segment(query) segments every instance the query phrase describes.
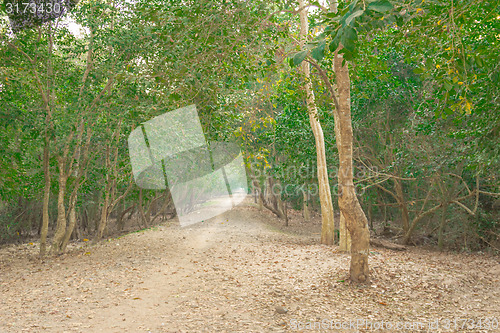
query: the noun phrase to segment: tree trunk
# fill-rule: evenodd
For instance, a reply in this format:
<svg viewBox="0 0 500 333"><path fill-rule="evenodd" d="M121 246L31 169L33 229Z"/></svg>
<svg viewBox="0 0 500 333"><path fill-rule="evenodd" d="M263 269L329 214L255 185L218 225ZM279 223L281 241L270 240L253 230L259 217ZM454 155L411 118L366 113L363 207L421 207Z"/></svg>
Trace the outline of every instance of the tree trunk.
<svg viewBox="0 0 500 333"><path fill-rule="evenodd" d="M72 234L75 228L76 222L76 197L70 199L70 209L68 222L68 226L65 233L62 244L61 248L61 252L64 252L66 249Z"/></svg>
<svg viewBox="0 0 500 333"><path fill-rule="evenodd" d="M278 197L278 203L279 209L282 213L285 220L285 226L288 226L289 224L289 222L287 212L287 204L286 200L282 200L282 199Z"/></svg>
<svg viewBox="0 0 500 333"><path fill-rule="evenodd" d="M122 230L122 220L123 216L122 213L125 208L125 200L122 201L124 202L120 205L119 203L117 206L116 219L116 223L118 230Z"/></svg>
<svg viewBox="0 0 500 333"><path fill-rule="evenodd" d="M409 231L410 225L410 220L408 208L406 200L404 196L404 194L401 182L397 179L394 179L394 185L395 193L398 199L397 200L401 210L402 218L402 225L403 231L405 234Z"/></svg>
<svg viewBox="0 0 500 333"><path fill-rule="evenodd" d="M305 190L303 190L303 216L305 221L310 221L310 217L309 202L309 193Z"/></svg>
<svg viewBox="0 0 500 333"><path fill-rule="evenodd" d="M40 233L40 256L44 256L46 254L48 229L49 225L49 213L50 191L51 184L50 165L50 137L49 133L52 128L50 101L51 96L49 89L49 85L47 82L47 89L45 93L38 79L39 89L44 105L45 110L47 113L45 119L44 141L43 160L43 167L45 184L44 185L44 195L42 213L42 223ZM49 24L49 33L48 37L49 45L48 50L51 55L53 48L53 40L51 34L51 27ZM52 75L52 70L50 60L48 61L48 73Z"/></svg>
<svg viewBox="0 0 500 333"><path fill-rule="evenodd" d="M155 198L151 203L151 214L154 216L156 216L158 211L158 207L157 202L159 197L159 193L157 190L155 193Z"/></svg>
<svg viewBox="0 0 500 333"><path fill-rule="evenodd" d="M46 121L44 150L43 153L43 167L45 183L44 186L44 194L42 212L42 222L40 230L40 256L44 256L46 253L46 243L48 231L49 221L49 212L50 190L51 177L50 172L49 149L50 142L49 138L48 127L50 123L50 119ZM46 116L49 118L49 115Z"/></svg>
<svg viewBox="0 0 500 333"><path fill-rule="evenodd" d="M317 165L319 192L321 207L322 223L321 240L321 244L334 245L334 220L333 207L327 169L324 137L321 125L318 119L318 111L316 106L312 83L310 77L310 64L304 61L301 64L301 71L304 77L304 88L306 95L306 101L310 123L315 138L315 142L317 157ZM305 7L300 13L300 36L302 46L307 42L308 24L307 10ZM299 7L303 8L305 5L304 0L299 0Z"/></svg>
<svg viewBox="0 0 500 333"><path fill-rule="evenodd" d="M117 222L118 228L121 232L124 228L126 219L125 220L125 215L128 213L132 214L135 208L135 204L133 204L133 205L127 208L122 210L118 215ZM130 219L130 214L129 216ZM124 205L125 207L125 204Z"/></svg>
<svg viewBox="0 0 500 333"><path fill-rule="evenodd" d="M373 205L371 201L369 201L368 216L368 220L370 228L370 230L374 231L373 218Z"/></svg>
<svg viewBox="0 0 500 333"><path fill-rule="evenodd" d="M263 190L259 190L258 193L258 197L259 211L262 211L263 209L263 201L262 196L263 198L262 191Z"/></svg>
<svg viewBox="0 0 500 333"><path fill-rule="evenodd" d="M57 218L56 231L53 239L51 248L51 252L56 254L61 253L63 240L66 230L66 226L67 222L66 217L66 211L64 203L65 196L66 190L67 178L65 174L65 165L63 157L58 156L59 172L59 181L58 202L57 206L58 214Z"/></svg>
<svg viewBox="0 0 500 333"><path fill-rule="evenodd" d="M446 203L444 204L443 204L441 220L440 222L438 236L438 246L441 251L443 250L444 246L444 231L446 224L446 215L448 207L448 204Z"/></svg>
<svg viewBox="0 0 500 333"><path fill-rule="evenodd" d="M146 214L144 210L143 203L143 192L142 188L140 188L139 193L139 201L138 205L141 218L141 219L143 223L143 227L146 228L149 226L149 222L150 218L149 214Z"/></svg>
<svg viewBox="0 0 500 333"><path fill-rule="evenodd" d="M104 192L104 201L102 205L101 211L101 215L99 219L99 225L98 223L97 233L93 241L95 243L100 240L101 240L104 235L104 231L106 230L108 217L108 207L110 198L111 184L109 169L110 165L109 156L110 146L108 146L106 152L105 164L107 171L105 179Z"/></svg>
<svg viewBox="0 0 500 333"><path fill-rule="evenodd" d="M353 143L353 133L351 120L350 99L350 82L348 64L342 65L343 56L336 51L334 57L334 68L336 76L338 93L338 109L335 109L335 128L337 144L339 155L339 172L338 176L339 190L339 205L341 212L345 219L351 238L351 254L350 277L353 282L366 282L369 278L368 257L369 251L370 237L367 219L357 198L353 181L353 163L352 159ZM343 47L340 44L339 50Z"/></svg>
<svg viewBox="0 0 500 333"><path fill-rule="evenodd" d="M345 218L342 213L340 213L339 232L339 251L348 252L350 251L351 245L351 240L349 231L347 227Z"/></svg>
<svg viewBox="0 0 500 333"><path fill-rule="evenodd" d="M109 194L109 189L107 185L105 191L105 196L104 201L102 207L101 214L99 222L98 231L96 237L94 238L94 242L95 242L103 238L107 225L108 217Z"/></svg>

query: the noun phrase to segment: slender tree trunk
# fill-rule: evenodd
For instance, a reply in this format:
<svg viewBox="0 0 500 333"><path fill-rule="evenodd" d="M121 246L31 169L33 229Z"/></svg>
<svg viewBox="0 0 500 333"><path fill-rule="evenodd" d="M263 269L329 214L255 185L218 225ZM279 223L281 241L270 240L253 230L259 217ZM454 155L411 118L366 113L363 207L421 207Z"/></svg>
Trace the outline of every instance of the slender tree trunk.
<svg viewBox="0 0 500 333"><path fill-rule="evenodd" d="M303 216L305 221L310 221L310 217L309 202L309 193L305 190L303 190Z"/></svg>
<svg viewBox="0 0 500 333"><path fill-rule="evenodd" d="M288 223L287 206L286 200L282 200L281 198L277 197L278 203L278 209L281 213L282 214L284 219L285 219L285 226L288 226Z"/></svg>
<svg viewBox="0 0 500 333"><path fill-rule="evenodd" d="M130 219L130 216L133 212L135 208L135 204L133 204L133 205L127 208L122 210L122 212L118 215L118 219L117 224L118 224L118 228L121 232L124 229L125 223L128 219ZM129 213L129 217L127 220L125 216L128 212Z"/></svg>
<svg viewBox="0 0 500 333"><path fill-rule="evenodd" d="M133 216L136 212L136 208L137 204L133 204L132 208L127 218L126 217L126 221L129 221Z"/></svg>
<svg viewBox="0 0 500 333"><path fill-rule="evenodd" d="M271 205L273 200L272 195L272 185L273 187L272 178L269 176L268 175L264 182L264 195L265 193L264 199L267 203L271 203Z"/></svg>
<svg viewBox="0 0 500 333"><path fill-rule="evenodd" d="M68 222L68 226L66 229L66 231L63 239L61 248L61 252L65 251L70 240L76 225L76 199L78 198L72 196L70 200L70 208Z"/></svg>
<svg viewBox="0 0 500 333"><path fill-rule="evenodd" d="M306 95L306 102L311 126L315 139L317 158L317 165L319 192L321 207L322 223L321 240L321 244L334 245L334 220L333 207L327 169L324 137L321 125L318 119L318 112L315 101L315 97L310 76L310 64L304 61L301 64L301 70L305 80L304 87ZM305 7L300 13L300 34L302 46L307 42L308 24L307 10ZM304 7L304 0L299 0L299 7Z"/></svg>
<svg viewBox="0 0 500 333"><path fill-rule="evenodd" d="M51 185L50 164L50 131L52 127L49 84L47 84L47 90L44 92L37 75L36 77L39 85L39 89L44 105L46 113L45 124L43 159L43 167L45 184L44 185L44 196L42 210L42 223L40 231L40 256L44 256L47 251L47 238L49 223L49 214L50 192ZM48 49L50 54L52 53L53 45L53 40L51 34L51 30L49 27L49 45ZM49 59L48 66L48 74L52 73L51 63Z"/></svg>
<svg viewBox="0 0 500 333"><path fill-rule="evenodd" d="M154 216L156 216L158 211L158 207L157 202L159 197L159 193L157 190L155 193L155 201L154 199L151 203L151 214Z"/></svg>
<svg viewBox="0 0 500 333"><path fill-rule="evenodd" d="M67 178L65 174L65 165L63 157L58 157L59 171L59 182L58 201L57 208L58 212L56 229L51 248L51 253L60 253L62 249L62 245L64 236L66 231L66 226L67 222L66 217L66 209L64 204L66 191Z"/></svg>
<svg viewBox="0 0 500 333"><path fill-rule="evenodd" d="M50 143L49 136L48 127L50 123L50 117L48 113L47 116L45 132L43 158L43 167L45 184L44 185L44 194L42 210L42 222L40 232L40 256L44 256L46 253L46 246L48 230L49 222L49 209L51 177L50 172L49 149Z"/></svg>
<svg viewBox="0 0 500 333"><path fill-rule="evenodd" d="M410 218L407 203L404 194L401 182L397 179L394 179L394 185L395 193L398 199L397 200L401 210L402 218L402 225L403 231L405 234L409 231L410 225Z"/></svg>
<svg viewBox="0 0 500 333"><path fill-rule="evenodd" d="M286 200L284 200L283 203L283 207L285 219L285 225L287 226L289 225L288 212L288 205Z"/></svg>
<svg viewBox="0 0 500 333"><path fill-rule="evenodd" d="M123 216L123 212L125 208L125 200L123 200L122 204L117 206L118 207L116 215L117 220L116 222L118 230L120 230L120 232L123 228L122 222Z"/></svg>
<svg viewBox="0 0 500 333"><path fill-rule="evenodd" d="M338 150L339 152L339 172L338 176L339 188L339 205L341 212L345 219L351 238L351 254L350 277L354 282L366 282L369 278L368 258L370 237L367 219L360 204L356 195L353 180L353 162L352 158L353 144L353 133L351 120L350 99L350 82L348 64L342 65L343 59L342 55L336 52L334 56L334 66L337 82L339 110L335 110L336 116L335 122L339 125L335 126Z"/></svg>
<svg viewBox="0 0 500 333"><path fill-rule="evenodd" d="M143 191L141 187L139 190L139 202L138 204L140 215L144 225L143 227L146 228L149 226L149 221L150 217L149 215L145 213L143 205Z"/></svg>
<svg viewBox="0 0 500 333"><path fill-rule="evenodd" d="M438 238L438 246L441 251L443 250L444 246L444 231L446 224L446 217L448 206L448 205L449 204L445 203L442 208L442 214L440 223L439 227Z"/></svg>
<svg viewBox="0 0 500 333"><path fill-rule="evenodd" d="M110 160L110 152L111 148L109 144L106 149L105 160L106 174L105 178L104 191L104 201L102 205L101 214L98 225L97 230L96 236L93 241L95 243L100 240L103 236L107 225L108 215L108 208L110 196L111 187L110 170L111 165Z"/></svg>
<svg viewBox="0 0 500 333"><path fill-rule="evenodd" d="M108 189L106 185L105 193L105 197L104 200L102 207L101 214L98 227L98 230L96 238L94 238L94 242L100 240L104 235L104 231L106 230L108 217L109 194L109 187Z"/></svg>
<svg viewBox="0 0 500 333"><path fill-rule="evenodd" d="M262 191L263 190L258 190L258 197L259 211L262 211L263 209L263 201L262 196L263 198Z"/></svg>
<svg viewBox="0 0 500 333"><path fill-rule="evenodd" d="M368 258L370 237L367 219L357 198L353 181L353 164L352 160L353 142L353 134L351 118L350 99L350 81L347 61L343 66L343 56L338 52L344 47L340 44L334 55L334 70L336 75L337 91L338 99L335 95L334 91L330 90L332 94L332 98L338 101L334 111L336 139L339 155L339 168L338 179L339 189L338 194L339 196L338 201L341 214L345 219L345 223L351 237L351 250L350 277L353 282L366 282L369 278ZM337 0L330 0L330 10L337 13Z"/></svg>
<svg viewBox="0 0 500 333"><path fill-rule="evenodd" d="M150 223L154 224L156 220L156 219L160 219L160 217L164 216L164 215L171 203L171 197L169 192L167 192L168 190L163 194L159 195L157 195L155 199L157 202L164 198L166 198L165 199L162 204L157 204L157 211L153 216Z"/></svg>

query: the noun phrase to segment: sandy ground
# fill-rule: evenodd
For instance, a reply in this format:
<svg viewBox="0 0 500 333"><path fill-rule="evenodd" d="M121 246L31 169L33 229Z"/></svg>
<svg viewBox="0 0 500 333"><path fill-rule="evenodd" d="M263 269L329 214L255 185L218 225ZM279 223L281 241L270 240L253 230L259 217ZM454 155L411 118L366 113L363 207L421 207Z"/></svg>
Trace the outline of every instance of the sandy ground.
<svg viewBox="0 0 500 333"><path fill-rule="evenodd" d="M68 254L41 260L37 258L38 244L13 245L0 249L0 332L294 332L500 332L500 264L498 257L433 252L414 248L401 252L375 248L370 253L371 279L369 285L352 285L346 280L350 256L338 252L337 248L319 245L320 221L304 222L298 213L292 214L291 226L286 227L269 212L260 210L247 203L208 221L184 228L173 222L157 227L108 240L94 246L86 242L74 242Z"/></svg>

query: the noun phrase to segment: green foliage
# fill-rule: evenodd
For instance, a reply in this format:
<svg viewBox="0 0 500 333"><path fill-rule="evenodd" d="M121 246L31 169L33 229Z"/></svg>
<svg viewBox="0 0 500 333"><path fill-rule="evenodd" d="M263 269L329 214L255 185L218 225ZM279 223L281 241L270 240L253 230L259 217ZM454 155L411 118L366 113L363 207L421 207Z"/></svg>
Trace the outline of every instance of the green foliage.
<svg viewBox="0 0 500 333"><path fill-rule="evenodd" d="M442 104L435 93L436 82L414 70L421 64L406 55L414 53L415 44L396 38L397 46L390 48L392 36L399 31L391 29L361 44L359 50L361 57L369 60L357 66L352 73L352 102L353 121L358 144L358 161L377 171L379 177L365 182L369 192L362 197L365 205L377 205L376 216L384 216L381 201L389 204L388 213L400 221L401 217L400 204L387 192L378 190L378 185L389 191L394 191L394 182L381 175L391 175L408 179L403 182L403 193L408 204L410 219L418 214L425 199L427 207L457 199L467 193L466 187L474 189L477 174L480 178L480 189L498 193L498 172L488 166L498 159L491 149L497 140L491 136L486 139L479 132L488 133L489 128L497 126L497 121L489 116L498 113L498 108L492 107L485 113L475 109L469 114L452 113L445 117L437 117ZM463 246L464 237L473 243L468 245L477 249L493 241L498 233L498 217L482 213L481 206L487 199L481 195L477 216L483 216L481 225L490 227L487 238L479 226L472 223L476 220L461 207L447 212L447 224L445 228L446 245L450 247ZM426 229L417 224L417 232L432 236L440 222L439 218L428 217L425 221ZM475 204L474 199L468 199L461 202L472 210ZM497 89L486 83L487 89ZM373 177L377 177L377 173L368 173ZM482 126L476 123L480 118Z"/></svg>
<svg viewBox="0 0 500 333"><path fill-rule="evenodd" d="M295 67L306 61L320 65L333 82L332 57L338 50L350 64L352 115L356 144L354 152L357 184L367 188L360 197L364 206L374 206L374 219L383 219L383 204L398 225L401 214L400 206L387 191L393 191L396 177L400 178L410 217L414 217L427 194L432 189L426 207L460 196L475 188L478 175L482 191L498 192L500 153L499 78L498 1L389 1L385 0L339 1L338 13L310 11L311 39L301 50L295 44L298 16L291 11L292 2L236 1L208 0L187 2L178 0L105 2L81 1L73 12L72 19L86 29L80 36L73 35L64 25L47 24L10 35L5 20L0 25L0 240L20 237L36 230L38 221L34 216L25 216L27 210L39 215L43 186L42 156L45 130L49 132L51 147L51 220L55 218L58 160L68 142L70 154L78 150L78 142L72 134L82 119L86 130L92 130L89 159L78 195L78 212L97 217L104 197L103 186L111 182L119 195L127 190L130 173L126 136L140 123L181 106L197 103L203 128L209 141L238 141L248 161L289 189L287 199L300 208L301 191L315 184L316 152L299 77L285 65ZM464 235L483 246L498 234L498 216L490 199L481 194L476 217L450 208L445 234L451 237L448 245L458 244ZM337 165L331 101L314 68L312 79L327 147L328 168L331 172ZM52 126L47 126L38 80L51 89ZM112 175L105 164L107 149L118 148L117 175ZM438 225L438 218L430 216L417 226L417 232L431 232ZM87 69L87 51L92 49L92 65L84 84L82 79ZM126 197L128 203L138 201L139 191L135 186ZM69 178L65 204L77 181L74 173ZM148 204L157 193L153 191L143 191L144 202ZM53 53L48 53L49 35L54 41ZM468 207L474 207L474 197L462 201ZM379 172L360 172L365 165ZM120 130L117 138L113 139L114 130ZM333 173L330 181L335 185L336 177Z"/></svg>
<svg viewBox="0 0 500 333"><path fill-rule="evenodd" d="M293 56L293 66L296 66L300 64L305 58L308 52L309 51L305 50L297 53Z"/></svg>
<svg viewBox="0 0 500 333"><path fill-rule="evenodd" d="M51 143L52 205L57 198L57 156L62 157L65 149L69 146L69 157L79 150L77 136L73 134L81 120L84 125L84 138L90 133L90 159L84 169L83 184L79 190L78 210L83 210L104 195L103 187L106 182L112 182L118 193L124 193L131 175L127 147L128 133L141 122L186 104L197 104L204 127L210 139L229 140L241 111L238 107L221 109L228 99L236 101L247 98L244 93L262 68L256 61L257 55L266 54L273 31L259 24L268 9L264 2L240 3L207 0L189 3L173 0L128 2L83 1L75 9L71 19L87 30L78 36L73 34L62 24L56 26L47 23L39 28L22 30L16 35L3 34L8 29L3 20L0 24L0 138L1 166L5 170L0 176L0 203L16 206L17 199L40 200L43 190L42 149L45 130L49 132ZM45 122L47 111L43 106L41 91L50 85L51 126L47 127ZM117 177L104 163L107 152L113 152L116 146L118 150ZM66 203L76 183L76 173L69 176L65 199ZM50 55L48 46L51 37L55 50ZM136 190L130 192L129 199L138 199ZM119 129L119 140L113 140L113 133ZM90 49L92 58L87 58Z"/></svg>
<svg viewBox="0 0 500 333"><path fill-rule="evenodd" d="M347 61L352 61L358 54L357 46L360 34L364 35L372 33L390 23L393 19L393 14L391 11L394 7L388 0L378 0L374 1L364 1L340 2L337 13L328 13L324 15L324 22L327 26L319 38L325 38L329 40L329 48L331 52L335 52L339 47L340 44L344 47L339 50Z"/></svg>
<svg viewBox="0 0 500 333"><path fill-rule="evenodd" d="M387 12L393 8L392 4L387 0L375 0L377 1L370 2L368 3L367 8L367 9L381 13Z"/></svg>

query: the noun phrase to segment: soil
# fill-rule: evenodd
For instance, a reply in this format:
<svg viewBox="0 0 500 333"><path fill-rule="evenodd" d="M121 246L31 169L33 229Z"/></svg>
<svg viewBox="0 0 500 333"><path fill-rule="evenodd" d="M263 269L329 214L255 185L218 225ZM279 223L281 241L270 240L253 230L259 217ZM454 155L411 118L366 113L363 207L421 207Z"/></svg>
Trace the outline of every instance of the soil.
<svg viewBox="0 0 500 333"><path fill-rule="evenodd" d="M38 244L11 245L0 249L0 332L282 332L297 331L320 332L500 332L500 265L498 257L481 254L442 253L410 247L404 252L375 247L370 253L371 282L356 286L348 281L349 255L338 251L338 247L319 245L320 218L305 223L298 212L289 212L290 223L288 227L266 210L260 211L250 200L220 216L182 229L175 219L157 227L106 240L96 245L81 241L71 243L67 254L38 259Z"/></svg>

